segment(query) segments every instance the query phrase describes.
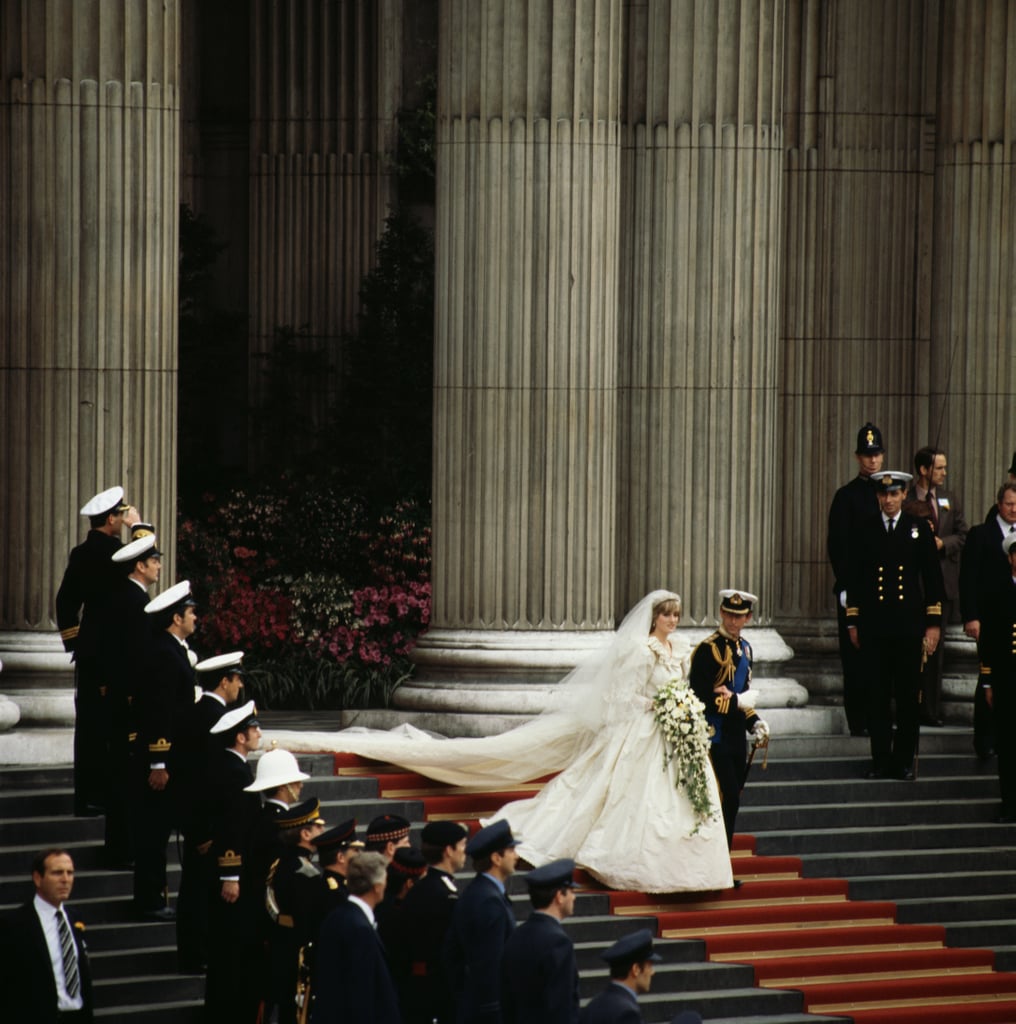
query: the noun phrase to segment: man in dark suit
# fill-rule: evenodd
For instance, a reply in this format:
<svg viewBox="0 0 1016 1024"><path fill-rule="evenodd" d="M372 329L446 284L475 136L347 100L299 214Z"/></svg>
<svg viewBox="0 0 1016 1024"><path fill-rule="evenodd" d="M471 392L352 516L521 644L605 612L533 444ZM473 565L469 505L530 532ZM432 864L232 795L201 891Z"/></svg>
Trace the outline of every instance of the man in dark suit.
<svg viewBox="0 0 1016 1024"><path fill-rule="evenodd" d="M911 500L925 503L933 532L943 577L943 630L956 616L959 588L960 557L968 531L958 496L944 486L948 470L946 453L940 449L929 446L920 449L915 455L914 463L917 474L906 496L904 509ZM935 655L929 658L925 667L921 716L922 725L942 726L941 692L945 643L940 643Z"/></svg>
<svg viewBox="0 0 1016 1024"><path fill-rule="evenodd" d="M74 869L72 858L64 850L50 849L38 854L32 864L32 878L35 888L34 898L6 915L0 925L0 983L6 1020L48 1024L63 1022L89 1022L93 1020L92 985L82 925L69 914L65 905L73 887Z"/></svg>
<svg viewBox="0 0 1016 1024"><path fill-rule="evenodd" d="M939 643L943 586L941 569L932 531L926 520L901 512L905 490L911 475L901 472L883 472L875 475L881 513L858 528L853 546L854 564L848 585L847 623L851 641L860 653L869 685L868 722L872 759L868 777L914 780L914 761L919 733L919 703L924 659L933 655ZM892 703L895 698L896 732L893 736Z"/></svg>
<svg viewBox="0 0 1016 1024"><path fill-rule="evenodd" d="M363 852L350 863L347 879L348 897L328 915L321 927L316 951L315 996L311 1024L400 1024L401 1018L395 989L385 959L383 947L377 935L374 910L384 896L386 881L387 861L380 852Z"/></svg>
<svg viewBox="0 0 1016 1024"><path fill-rule="evenodd" d="M594 998L579 1015L579 1024L642 1024L643 1018L638 1007L638 996L649 992L654 971L654 964L663 960L653 949L653 935L648 929L640 929L615 943L600 955L610 966L610 981L606 989Z"/></svg>
<svg viewBox="0 0 1016 1024"><path fill-rule="evenodd" d="M455 1002L443 956L444 944L459 893L453 876L465 866L468 831L453 821L436 821L427 824L421 832L421 853L429 866L427 872L406 896L400 922L404 935L405 960L398 973L394 972L405 1024L455 1024Z"/></svg>
<svg viewBox="0 0 1016 1024"><path fill-rule="evenodd" d="M518 858L516 843L507 821L499 820L478 831L467 843L466 852L472 858L477 874L458 899L445 943L445 960L457 1001L457 1021L461 1024L501 1024L501 959L505 945L515 929L515 916L504 886L515 870Z"/></svg>
<svg viewBox="0 0 1016 1024"><path fill-rule="evenodd" d="M573 944L562 926L562 921L574 913L575 896L573 876L575 861L563 858L529 872L525 877L533 910L528 919L514 931L505 945L502 961L502 1014L505 1024L576 1024L579 1009L578 975Z"/></svg>
<svg viewBox="0 0 1016 1024"><path fill-rule="evenodd" d="M1008 577L999 583L999 589L988 603L988 610L981 627L979 648L981 659L980 683L984 690L987 703L1000 722L1012 722L1016 709L1016 533L1006 535L1001 545L1009 563ZM1016 822L1016 753L1011 744L998 744L997 761L1001 800L998 822L1008 824Z"/></svg>
<svg viewBox="0 0 1016 1024"><path fill-rule="evenodd" d="M867 735L867 723L865 719L867 708L866 686L859 655L848 636L845 613L846 603L845 596L852 559L852 536L862 523L877 516L879 509L875 490L871 483L871 475L881 470L884 458L883 440L880 430L869 421L858 432L855 456L858 466L858 475L835 493L828 520L827 552L834 575L833 589L837 602L839 648L843 673L844 707L850 735Z"/></svg>
<svg viewBox="0 0 1016 1024"><path fill-rule="evenodd" d="M175 821L170 797L168 764L179 724L194 701L194 674L188 640L195 630L197 622L189 581L181 581L148 603L145 609L152 621L153 637L134 704L137 731L132 785L135 828L134 905L143 918L171 920L176 916L168 904L166 865L166 847Z"/></svg>
<svg viewBox="0 0 1016 1024"><path fill-rule="evenodd" d="M1016 482L1008 481L999 488L994 514L969 531L961 562L959 583L960 611L965 633L977 642L979 651L982 623L990 612L990 601L1003 587L1008 575L1008 561L1001 546L1002 540L1016 530ZM977 754L983 758L989 757L995 748L994 723L998 718L986 703L984 689L979 678L974 703L974 744Z"/></svg>
<svg viewBox="0 0 1016 1024"><path fill-rule="evenodd" d="M759 717L754 707L755 691L751 689L752 647L741 633L751 619L757 596L746 591L725 589L720 591L720 628L702 641L693 651L689 681L692 689L705 706L707 721L712 729L710 755L722 800L722 809L729 848L732 844L741 793L745 783L747 760L747 733L751 732L756 745L768 744L769 731L767 723Z"/></svg>
<svg viewBox="0 0 1016 1024"><path fill-rule="evenodd" d="M123 500L123 488L117 486L95 496L79 511L89 519L90 529L85 541L72 550L55 600L57 624L65 650L71 654L75 665L75 713L74 758L75 815L96 815L104 810L109 776L107 757L111 726L107 696L109 681L105 653L109 646L109 620L104 608L122 576L110 558L121 546L122 526L138 519L137 512Z"/></svg>

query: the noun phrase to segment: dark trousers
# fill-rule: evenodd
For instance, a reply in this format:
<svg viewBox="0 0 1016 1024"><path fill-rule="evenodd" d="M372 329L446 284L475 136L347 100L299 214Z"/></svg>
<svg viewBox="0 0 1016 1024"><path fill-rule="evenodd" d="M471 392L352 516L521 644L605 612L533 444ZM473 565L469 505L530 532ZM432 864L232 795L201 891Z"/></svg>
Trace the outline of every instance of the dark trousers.
<svg viewBox="0 0 1016 1024"><path fill-rule="evenodd" d="M264 988L265 963L263 945L257 928L253 926L251 909L244 900L229 904L222 900L217 872L213 870L212 887L204 892L208 901L208 922L209 934L205 1005L205 1020L210 1024L253 1024L258 1018L258 1010Z"/></svg>
<svg viewBox="0 0 1016 1024"><path fill-rule="evenodd" d="M73 744L74 768L74 803L76 815L94 814L105 810L109 775L108 753L110 732L109 712L103 670L98 660L89 658L78 662L75 669L75 724Z"/></svg>
<svg viewBox="0 0 1016 1024"><path fill-rule="evenodd" d="M111 719L112 730L108 746L108 771L104 845L107 862L113 866L121 866L133 859L133 838L130 823L130 784L132 764L131 746L128 733L129 728L127 704L125 700L118 709L114 705L114 712Z"/></svg>
<svg viewBox="0 0 1016 1024"><path fill-rule="evenodd" d="M979 675L976 682L973 701L974 705L973 722L973 740L975 750L979 757L985 758L990 756L993 751L997 750L995 722L1001 720L998 716L996 710L988 705L985 692Z"/></svg>
<svg viewBox="0 0 1016 1024"><path fill-rule="evenodd" d="M1016 817L1016 746L1008 742L996 745L997 765L1003 814L1009 817ZM990 710L994 712L996 722L1012 722L1012 716L1016 711L1016 673L993 677L993 706Z"/></svg>
<svg viewBox="0 0 1016 1024"><path fill-rule="evenodd" d="M863 666L860 652L850 642L846 624L846 613L837 600L837 615L839 650L843 676L843 694L844 710L849 731L854 735L860 735L867 727L867 696Z"/></svg>
<svg viewBox="0 0 1016 1024"><path fill-rule="evenodd" d="M919 696L921 681L922 638L909 636L899 637L874 637L862 634L860 652L869 690L868 723L873 770L884 773L898 773L912 768L919 734ZM893 703L895 703L895 737L893 733Z"/></svg>
<svg viewBox="0 0 1016 1024"><path fill-rule="evenodd" d="M728 849L732 848L736 819L739 809L741 792L745 781L745 774L747 743L743 730L739 736L728 737L724 736L719 742L712 744L710 751L712 763L721 797L722 811L728 844Z"/></svg>
<svg viewBox="0 0 1016 1024"><path fill-rule="evenodd" d="M158 910L168 905L167 870L167 847L173 828L173 818L171 798L167 790L156 791L148 787L148 769L136 767L133 791L134 845L135 862L134 875L134 901L136 908L143 911Z"/></svg>
<svg viewBox="0 0 1016 1024"><path fill-rule="evenodd" d="M211 852L210 843L203 853L199 852L193 841L184 837L182 841L181 873L176 908L176 929L178 961L182 967L189 969L208 962L209 905L217 895L218 883L215 858Z"/></svg>

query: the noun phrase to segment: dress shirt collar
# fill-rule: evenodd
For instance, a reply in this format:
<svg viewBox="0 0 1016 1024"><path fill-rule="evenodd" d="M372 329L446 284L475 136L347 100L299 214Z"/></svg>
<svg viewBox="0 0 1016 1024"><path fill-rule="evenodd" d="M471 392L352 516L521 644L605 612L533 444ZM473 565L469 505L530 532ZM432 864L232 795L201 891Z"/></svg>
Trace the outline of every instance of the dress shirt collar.
<svg viewBox="0 0 1016 1024"><path fill-rule="evenodd" d="M628 986L619 981L611 979L610 984L620 989L637 1005L638 1001L637 996L633 990Z"/></svg>
<svg viewBox="0 0 1016 1024"><path fill-rule="evenodd" d="M996 514L996 521L1002 533L1003 537L1009 534L1014 524L1007 523L1001 516Z"/></svg>
<svg viewBox="0 0 1016 1024"><path fill-rule="evenodd" d="M366 917L372 928L376 928L376 919L374 913L373 908L358 896L350 894L347 898L349 903L358 906Z"/></svg>
<svg viewBox="0 0 1016 1024"><path fill-rule="evenodd" d="M506 894L506 887L502 881L490 873L484 873L482 877L489 879L497 888L502 895Z"/></svg>

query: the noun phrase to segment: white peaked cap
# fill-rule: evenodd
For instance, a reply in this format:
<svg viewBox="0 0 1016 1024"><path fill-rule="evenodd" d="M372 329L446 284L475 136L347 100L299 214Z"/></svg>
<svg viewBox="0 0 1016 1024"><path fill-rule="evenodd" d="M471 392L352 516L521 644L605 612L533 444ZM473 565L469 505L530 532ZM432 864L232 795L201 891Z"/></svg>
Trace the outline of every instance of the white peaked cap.
<svg viewBox="0 0 1016 1024"><path fill-rule="evenodd" d="M80 515L89 517L98 515L110 511L122 502L124 491L122 486L116 486L99 493L89 500L80 510Z"/></svg>

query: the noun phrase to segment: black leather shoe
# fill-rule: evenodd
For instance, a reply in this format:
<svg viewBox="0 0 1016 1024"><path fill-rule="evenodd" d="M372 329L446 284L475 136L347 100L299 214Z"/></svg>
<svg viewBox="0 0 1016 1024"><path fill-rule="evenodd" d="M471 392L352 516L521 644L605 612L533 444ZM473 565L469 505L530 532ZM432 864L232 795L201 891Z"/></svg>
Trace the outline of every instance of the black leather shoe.
<svg viewBox="0 0 1016 1024"><path fill-rule="evenodd" d="M872 768L870 769L864 774L864 778L868 780L877 780L887 778L886 773L880 770Z"/></svg>
<svg viewBox="0 0 1016 1024"><path fill-rule="evenodd" d="M895 777L897 780L904 781L914 781L915 778L914 773L911 769L907 768L896 772Z"/></svg>
<svg viewBox="0 0 1016 1024"><path fill-rule="evenodd" d="M924 727L928 727L939 728L944 727L944 721L939 718L928 718L926 719L921 719L921 725Z"/></svg>
<svg viewBox="0 0 1016 1024"><path fill-rule="evenodd" d="M139 912L139 916L144 920L164 922L171 922L176 920L176 913L171 907L163 907L157 909L142 911Z"/></svg>
<svg viewBox="0 0 1016 1024"><path fill-rule="evenodd" d="M853 737L869 737L869 729L862 727L850 728L850 735Z"/></svg>

